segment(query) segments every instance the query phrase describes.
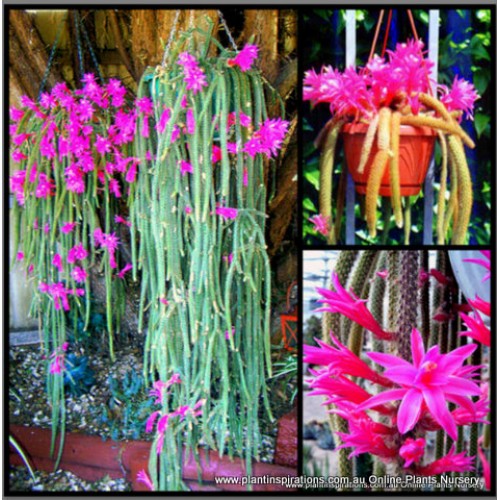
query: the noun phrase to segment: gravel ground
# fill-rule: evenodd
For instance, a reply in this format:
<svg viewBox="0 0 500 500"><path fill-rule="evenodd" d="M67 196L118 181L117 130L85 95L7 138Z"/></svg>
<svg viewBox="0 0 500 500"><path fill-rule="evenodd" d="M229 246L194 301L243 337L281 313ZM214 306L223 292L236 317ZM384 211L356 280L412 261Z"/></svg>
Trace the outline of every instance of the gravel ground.
<svg viewBox="0 0 500 500"><path fill-rule="evenodd" d="M66 492L70 491L75 492L94 492L113 491L122 492L131 491L130 483L123 479L112 479L107 477L95 482L89 482L82 479L68 471L59 470L50 473L41 471L35 471L35 480L33 480L25 467L15 467L10 469L9 485L11 491L22 492L26 491L45 492L57 492L62 491Z"/></svg>

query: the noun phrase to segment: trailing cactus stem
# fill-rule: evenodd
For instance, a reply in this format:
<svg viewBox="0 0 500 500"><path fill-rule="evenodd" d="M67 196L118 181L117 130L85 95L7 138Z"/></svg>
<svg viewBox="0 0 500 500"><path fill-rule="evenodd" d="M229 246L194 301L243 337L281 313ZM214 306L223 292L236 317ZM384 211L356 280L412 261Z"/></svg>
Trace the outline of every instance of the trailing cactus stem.
<svg viewBox="0 0 500 500"><path fill-rule="evenodd" d="M388 150L379 150L376 154L368 180L366 191L366 218L370 236L375 238L376 234L377 212L377 201L381 183L384 174L387 167L387 163L389 156Z"/></svg>
<svg viewBox="0 0 500 500"><path fill-rule="evenodd" d="M384 315L384 304L386 285L386 280L376 275L375 273L369 294L369 309L377 322L381 325L383 325ZM383 270L386 264L386 252L380 252L377 261L377 266L376 271L380 271ZM383 341L374 336L372 336L374 352L383 352L384 350ZM382 367L374 362L373 364L373 368L378 371L382 371Z"/></svg>
<svg viewBox="0 0 500 500"><path fill-rule="evenodd" d="M388 151L390 147L391 133L391 120L392 112L390 108L384 107L379 111L379 118L377 140L377 146L379 150Z"/></svg>
<svg viewBox="0 0 500 500"><path fill-rule="evenodd" d="M361 151L360 157L360 161L357 169L358 173L363 173L371 151L374 143L375 137L377 130L380 116L378 112L370 122L367 131L363 144Z"/></svg>
<svg viewBox="0 0 500 500"><path fill-rule="evenodd" d="M391 119L391 142L390 146L393 154L390 160L390 174L391 196L391 200L395 218L396 226L400 228L403 226L403 220L401 200L400 187L399 156L400 129L401 115L399 112L393 112Z"/></svg>
<svg viewBox="0 0 500 500"><path fill-rule="evenodd" d="M449 122L456 123L444 105L436 98L426 93L421 92L418 97L419 101L425 106L432 109L438 113L445 121Z"/></svg>
<svg viewBox="0 0 500 500"><path fill-rule="evenodd" d="M421 285L419 290L420 312L422 328L421 329L422 337L425 345L426 345L430 336L430 288L428 280L425 280ZM420 269L427 274L429 270L428 260L429 254L428 250L424 250L421 255Z"/></svg>
<svg viewBox="0 0 500 500"><path fill-rule="evenodd" d="M459 136L467 146L471 149L475 148L475 144L465 131L455 122L447 122L442 119L433 117L423 116L406 115L401 117L401 124L411 125L418 127L422 127L426 126L437 130L441 130L450 134L455 134Z"/></svg>
<svg viewBox="0 0 500 500"><path fill-rule="evenodd" d="M320 214L329 221L331 221L332 213L332 190L335 150L339 132L344 123L343 121L337 121L332 124L322 148L320 159ZM330 238L333 234L333 231L330 231Z"/></svg>
<svg viewBox="0 0 500 500"><path fill-rule="evenodd" d="M438 244L443 245L445 242L446 235L445 222L445 213L446 189L448 158L448 150L446 141L443 133L439 130L438 135L442 153L442 161L441 168L440 185L438 197L437 222L436 225Z"/></svg>
<svg viewBox="0 0 500 500"><path fill-rule="evenodd" d="M448 142L453 160L457 169L458 191L458 203L459 201L457 228L453 235L452 244L465 244L470 217L472 209L473 197L472 184L463 145L456 135L448 136Z"/></svg>
<svg viewBox="0 0 500 500"><path fill-rule="evenodd" d="M411 227L411 202L410 197L405 197L404 216L404 242L405 246L410 244Z"/></svg>

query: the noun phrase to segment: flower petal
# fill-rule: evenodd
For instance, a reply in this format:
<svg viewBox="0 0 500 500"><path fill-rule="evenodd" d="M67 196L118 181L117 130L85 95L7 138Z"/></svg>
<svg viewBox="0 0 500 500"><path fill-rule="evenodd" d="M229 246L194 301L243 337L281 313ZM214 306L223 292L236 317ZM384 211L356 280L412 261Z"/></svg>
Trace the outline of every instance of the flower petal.
<svg viewBox="0 0 500 500"><path fill-rule="evenodd" d="M402 399L408 391L405 389L395 389L393 390L386 391L372 397L363 403L357 408L360 410L365 410L372 407L389 402Z"/></svg>
<svg viewBox="0 0 500 500"><path fill-rule="evenodd" d="M458 436L456 424L449 410L442 390L437 388L428 388L423 390L423 395L429 411L434 418L441 426L445 431L453 440L457 440Z"/></svg>
<svg viewBox="0 0 500 500"><path fill-rule="evenodd" d="M423 340L419 331L415 328L413 328L411 338L411 346L414 365L418 366L425 355L425 349L424 345Z"/></svg>
<svg viewBox="0 0 500 500"><path fill-rule="evenodd" d="M420 391L414 389L410 389L403 398L398 411L397 422L398 429L403 435L414 428L420 417L423 397Z"/></svg>

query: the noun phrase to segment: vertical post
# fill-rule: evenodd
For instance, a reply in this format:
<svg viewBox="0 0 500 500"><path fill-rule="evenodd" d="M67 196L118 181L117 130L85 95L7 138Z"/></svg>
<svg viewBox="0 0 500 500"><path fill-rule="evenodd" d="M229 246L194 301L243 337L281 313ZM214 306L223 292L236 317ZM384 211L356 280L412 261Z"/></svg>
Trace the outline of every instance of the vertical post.
<svg viewBox="0 0 500 500"><path fill-rule="evenodd" d="M424 187L424 217L423 240L423 244L427 245L433 243L433 236L432 232L433 222L434 189L433 185L435 176L435 162L433 157L426 176ZM436 87L438 68L439 29L439 10L430 10L429 15L428 49L428 57L434 64L431 73L431 78L434 96L436 93Z"/></svg>
<svg viewBox="0 0 500 500"><path fill-rule="evenodd" d="M346 244L350 245L355 243L355 189L354 182L350 173L348 173L347 176L346 201ZM346 67L355 66L356 62L356 27L355 10L350 9L346 11Z"/></svg>

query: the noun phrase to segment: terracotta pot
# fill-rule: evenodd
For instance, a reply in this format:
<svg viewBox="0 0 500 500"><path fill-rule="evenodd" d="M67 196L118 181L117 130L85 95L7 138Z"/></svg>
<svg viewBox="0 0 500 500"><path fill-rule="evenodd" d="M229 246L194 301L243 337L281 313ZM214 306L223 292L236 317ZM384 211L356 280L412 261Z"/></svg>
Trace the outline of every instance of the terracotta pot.
<svg viewBox="0 0 500 500"><path fill-rule="evenodd" d="M417 127L402 125L400 129L399 164L401 192L402 196L418 195L425 179L434 148L435 140L437 135L435 131L428 127ZM373 161L378 149L376 141L373 146L363 173L361 174L357 172L362 149L368 127L368 124L357 123L353 124L347 124L343 127L342 134L344 142L344 148L347 165L355 183L356 192L360 194L366 194L366 186ZM391 196L389 169L389 161L383 177L380 190L382 196Z"/></svg>

